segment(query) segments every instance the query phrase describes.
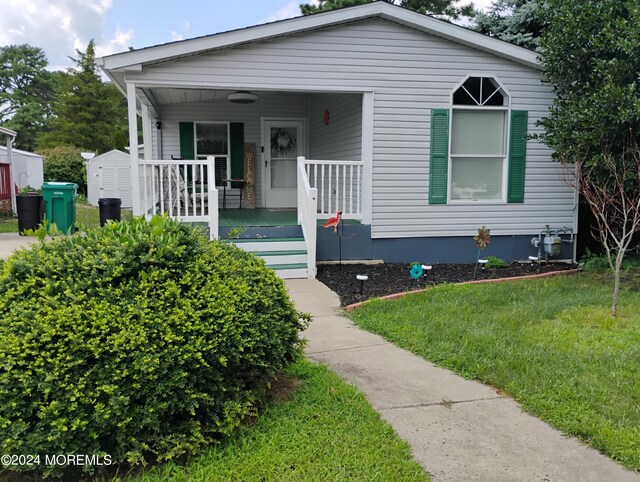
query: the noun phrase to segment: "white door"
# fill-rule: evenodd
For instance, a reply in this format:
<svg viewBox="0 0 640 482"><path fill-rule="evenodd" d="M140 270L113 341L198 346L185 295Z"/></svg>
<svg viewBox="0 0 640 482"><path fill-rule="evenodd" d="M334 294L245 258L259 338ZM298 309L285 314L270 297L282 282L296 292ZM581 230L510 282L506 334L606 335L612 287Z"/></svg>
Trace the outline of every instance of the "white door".
<svg viewBox="0 0 640 482"><path fill-rule="evenodd" d="M305 152L304 137L304 121L290 120L269 120L264 122L263 142L264 150L266 208L295 208L297 203L297 173L296 168L298 156L303 156Z"/></svg>

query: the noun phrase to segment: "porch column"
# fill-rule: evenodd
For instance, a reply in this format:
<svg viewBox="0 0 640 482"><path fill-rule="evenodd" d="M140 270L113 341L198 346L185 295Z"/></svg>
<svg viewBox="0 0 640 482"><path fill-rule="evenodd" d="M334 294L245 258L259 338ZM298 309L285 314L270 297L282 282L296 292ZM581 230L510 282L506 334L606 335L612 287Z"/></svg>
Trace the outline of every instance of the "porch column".
<svg viewBox="0 0 640 482"><path fill-rule="evenodd" d="M152 141L153 143L152 134L152 119L151 119L148 105L142 102L141 107L142 124L143 132L144 158L146 160L152 160L153 156Z"/></svg>
<svg viewBox="0 0 640 482"><path fill-rule="evenodd" d="M138 151L137 115L135 83L131 82L127 82L127 95L128 113L129 135L130 160L132 187L132 203L134 215L141 215L140 196L139 162Z"/></svg>
<svg viewBox="0 0 640 482"><path fill-rule="evenodd" d="M374 110L374 92L366 92L362 94L362 155L363 169L362 180L362 223L370 225L372 222L372 204L373 140L373 128L374 124L373 120Z"/></svg>

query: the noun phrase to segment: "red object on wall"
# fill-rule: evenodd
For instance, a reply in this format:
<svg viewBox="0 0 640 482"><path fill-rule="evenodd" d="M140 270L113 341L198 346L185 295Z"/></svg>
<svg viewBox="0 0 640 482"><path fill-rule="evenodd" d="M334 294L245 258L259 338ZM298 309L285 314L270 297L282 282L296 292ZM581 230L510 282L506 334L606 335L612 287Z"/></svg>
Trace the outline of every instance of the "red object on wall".
<svg viewBox="0 0 640 482"><path fill-rule="evenodd" d="M11 200L11 194L10 171L10 164L0 164L0 200Z"/></svg>
<svg viewBox="0 0 640 482"><path fill-rule="evenodd" d="M328 109L327 111L326 109L323 116L324 124L328 126L330 118Z"/></svg>

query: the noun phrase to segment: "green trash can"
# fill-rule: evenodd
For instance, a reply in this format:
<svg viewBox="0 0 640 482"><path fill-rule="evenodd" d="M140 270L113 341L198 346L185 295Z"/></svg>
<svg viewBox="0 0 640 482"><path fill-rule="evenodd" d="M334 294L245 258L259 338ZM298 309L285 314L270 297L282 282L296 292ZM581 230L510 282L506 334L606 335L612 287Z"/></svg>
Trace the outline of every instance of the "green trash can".
<svg viewBox="0 0 640 482"><path fill-rule="evenodd" d="M64 182L45 182L42 186L46 218L48 222L47 227L48 232L50 232L52 224L55 224L59 231L68 234L75 232L76 205L76 201L78 185L74 183Z"/></svg>

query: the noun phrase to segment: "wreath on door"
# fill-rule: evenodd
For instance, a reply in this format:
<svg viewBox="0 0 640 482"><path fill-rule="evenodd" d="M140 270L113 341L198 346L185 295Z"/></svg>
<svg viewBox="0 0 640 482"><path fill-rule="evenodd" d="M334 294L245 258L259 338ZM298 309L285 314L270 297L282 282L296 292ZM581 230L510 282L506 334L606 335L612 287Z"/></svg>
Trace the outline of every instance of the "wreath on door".
<svg viewBox="0 0 640 482"><path fill-rule="evenodd" d="M282 156L288 154L296 148L296 138L284 130L280 129L271 135L271 151L279 156Z"/></svg>

